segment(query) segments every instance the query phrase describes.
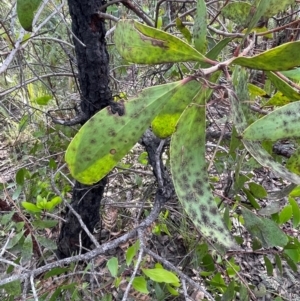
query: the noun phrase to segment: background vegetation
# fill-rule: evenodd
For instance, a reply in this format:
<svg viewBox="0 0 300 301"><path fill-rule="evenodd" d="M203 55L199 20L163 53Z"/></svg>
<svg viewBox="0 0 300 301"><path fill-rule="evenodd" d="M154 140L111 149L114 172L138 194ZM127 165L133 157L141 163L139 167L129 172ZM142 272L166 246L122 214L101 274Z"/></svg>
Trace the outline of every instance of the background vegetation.
<svg viewBox="0 0 300 301"><path fill-rule="evenodd" d="M101 220L94 230L94 248L90 251L79 247L79 254L58 261L55 251L61 225L64 221L66 204L70 203L75 178L80 181L82 174L88 175L87 185L94 183L107 173L96 172L96 178L78 158L82 140L91 138L92 122L88 121L78 134L80 125L64 126L64 121L78 117L80 102L77 67L67 2L58 1L23 1L13 2L4 0L0 8L0 126L0 180L1 300L298 300L300 292L299 273L300 252L299 231L300 218L299 201L299 68L299 6L296 1L112 1L107 3L106 14L101 13L107 28L107 47L110 58L110 86L115 102L125 106L125 118L129 125L112 144L126 156L112 164L101 205ZM110 123L117 127L111 116L103 111L96 118L103 118L101 142L96 148L110 147L105 126ZM133 128L138 125L141 136L148 126L162 139L155 138L149 129L141 138ZM129 146L121 138L134 135ZM32 12L35 6L39 8L28 18L25 8ZM189 202L194 198L200 202L194 207ZM192 195L193 184L200 185L197 191ZM93 157L90 164L97 164L97 157ZM78 141L77 150L70 147ZM98 158L105 157L105 148Z"/></svg>

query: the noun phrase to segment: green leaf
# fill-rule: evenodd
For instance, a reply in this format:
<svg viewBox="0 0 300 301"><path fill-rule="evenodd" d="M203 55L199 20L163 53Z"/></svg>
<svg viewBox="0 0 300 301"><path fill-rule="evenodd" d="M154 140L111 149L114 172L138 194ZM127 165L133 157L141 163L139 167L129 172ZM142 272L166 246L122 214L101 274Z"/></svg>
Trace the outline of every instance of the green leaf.
<svg viewBox="0 0 300 301"><path fill-rule="evenodd" d="M22 27L26 30L28 31L32 31L32 22L34 18L34 14L35 12L38 8L42 0L17 0L17 12L18 18Z"/></svg>
<svg viewBox="0 0 300 301"><path fill-rule="evenodd" d="M153 119L161 110L168 101L172 99L172 96L176 93L176 97L180 97L179 91L183 86L189 82L189 78L181 81L149 88L142 91L137 98L127 102L124 106L124 115L113 114L110 107L105 108L93 116L89 121L84 124L69 145L65 157L72 176L80 182L86 184L93 184L103 178L129 151L139 139L150 124Z"/></svg>
<svg viewBox="0 0 300 301"><path fill-rule="evenodd" d="M114 257L113 257L107 261L107 265L106 265L110 272L113 277L116 277L118 273L118 258Z"/></svg>
<svg viewBox="0 0 300 301"><path fill-rule="evenodd" d="M138 162L143 165L146 166L148 165L148 154L147 152L143 152L139 155L138 160Z"/></svg>
<svg viewBox="0 0 300 301"><path fill-rule="evenodd" d="M275 254L275 262L281 276L282 276L283 272L282 266L282 262L280 256L277 254Z"/></svg>
<svg viewBox="0 0 300 301"><path fill-rule="evenodd" d="M282 74L287 77L296 81L300 81L300 68L294 68L296 69L285 71L281 71Z"/></svg>
<svg viewBox="0 0 300 301"><path fill-rule="evenodd" d="M126 254L126 263L128 267L131 263L138 250L140 245L139 240L137 240L134 244L127 249Z"/></svg>
<svg viewBox="0 0 300 301"><path fill-rule="evenodd" d="M292 259L295 264L299 263L300 261L300 251L297 247L297 249L285 249L284 252Z"/></svg>
<svg viewBox="0 0 300 301"><path fill-rule="evenodd" d="M203 268L207 271L211 271L211 272L215 271L215 269L214 260L210 254L207 254L203 256L202 260L202 264Z"/></svg>
<svg viewBox="0 0 300 301"><path fill-rule="evenodd" d="M209 280L210 285L214 286L219 289L219 291L223 293L225 288L227 288L227 286L224 281L223 277L219 271L211 280L210 282Z"/></svg>
<svg viewBox="0 0 300 301"><path fill-rule="evenodd" d="M178 277L173 273L162 268L157 268L153 269L142 269L143 273L152 280L159 283L165 283L176 284L176 286L180 282Z"/></svg>
<svg viewBox="0 0 300 301"><path fill-rule="evenodd" d="M255 198L249 190L244 187L242 190L243 190L243 191L246 195L248 200L254 209L260 209L260 205L258 203Z"/></svg>
<svg viewBox="0 0 300 301"><path fill-rule="evenodd" d="M300 99L300 95L299 91L295 89L291 86L289 84L274 73L272 72L266 72L266 74L276 88L286 96L286 97L290 99L290 101L298 100Z"/></svg>
<svg viewBox="0 0 300 301"><path fill-rule="evenodd" d="M300 222L300 211L299 206L295 199L291 197L289 197L289 202L292 208L293 216L293 226L294 228L298 227L298 226Z"/></svg>
<svg viewBox="0 0 300 301"><path fill-rule="evenodd" d="M51 278L49 277L57 276L69 271L69 268L56 267L56 268L51 269L50 271L46 272L43 278L46 279Z"/></svg>
<svg viewBox="0 0 300 301"><path fill-rule="evenodd" d="M226 46L231 40L232 42L232 38L225 38L216 44L206 55L206 57L210 59L215 60L217 59L220 53ZM206 68L210 67L211 65L207 63L201 63L201 67Z"/></svg>
<svg viewBox="0 0 300 301"><path fill-rule="evenodd" d="M239 300L242 301L249 301L249 297L247 288L243 285L240 286L239 295Z"/></svg>
<svg viewBox="0 0 300 301"><path fill-rule="evenodd" d="M189 44L191 44L192 38L190 31L188 30L186 26L182 23L181 19L177 17L176 20L176 26L177 28L182 34Z"/></svg>
<svg viewBox="0 0 300 301"><path fill-rule="evenodd" d="M57 249L56 242L51 239L49 239L43 236L35 236L36 240L44 247L50 250L54 250Z"/></svg>
<svg viewBox="0 0 300 301"><path fill-rule="evenodd" d="M249 210L245 208L242 208L242 212L245 222L245 226L250 233L252 237L257 237L262 243L263 247L268 248L278 246L284 247L288 243L288 239L285 233L281 230L280 230L275 222L267 218L259 217L254 214Z"/></svg>
<svg viewBox="0 0 300 301"><path fill-rule="evenodd" d="M261 199L265 198L266 196L267 198L267 192L263 186L258 184L254 182L251 182L247 185L249 185L249 188L254 197Z"/></svg>
<svg viewBox="0 0 300 301"><path fill-rule="evenodd" d="M187 107L179 119L176 132L172 135L170 149L170 156L171 170L176 193L185 210L198 229L205 236L228 248L236 249L237 245L227 228L219 212L210 188L205 157L205 131L206 127L205 106L205 98L200 100L196 99L198 104L194 104Z"/></svg>
<svg viewBox="0 0 300 301"><path fill-rule="evenodd" d="M35 204L29 202L23 201L25 202L21 202L22 206L28 211L30 212L37 213L42 211L42 209L37 207Z"/></svg>
<svg viewBox="0 0 300 301"><path fill-rule="evenodd" d="M172 97L157 116L153 120L151 125L153 131L155 135L163 139L164 139L172 135L175 131L177 122L185 108L186 108L188 104L192 102L194 98L201 89L208 93L207 89L203 87L199 82L193 80L189 82L185 85L179 90L175 93L174 93Z"/></svg>
<svg viewBox="0 0 300 301"><path fill-rule="evenodd" d="M286 168L290 170L292 172L298 175L300 175L300 149L299 146L287 161L286 164Z"/></svg>
<svg viewBox="0 0 300 301"><path fill-rule="evenodd" d="M115 40L116 48L123 58L130 62L145 64L155 64L173 62L198 61L201 62L207 60L202 54L186 43L178 38L158 29L156 29L132 20L120 20L117 24L115 32Z"/></svg>
<svg viewBox="0 0 300 301"><path fill-rule="evenodd" d="M250 14L251 6L249 3L243 2L234 2L228 4L224 7L223 8L221 12L224 17L230 20L239 25L243 26L247 26L250 20L251 16Z"/></svg>
<svg viewBox="0 0 300 301"><path fill-rule="evenodd" d="M286 255L285 258L285 259L287 263L294 272L297 273L298 269L297 265L295 263L290 257Z"/></svg>
<svg viewBox="0 0 300 301"><path fill-rule="evenodd" d="M141 276L137 276L139 277L135 277L132 284L133 288L137 291L145 294L149 294L149 292L147 288L147 283L145 279L145 277Z"/></svg>
<svg viewBox="0 0 300 301"><path fill-rule="evenodd" d="M234 300L235 292L234 287L235 289L235 282L233 279L229 284L226 290L221 299L221 301L230 301Z"/></svg>
<svg viewBox="0 0 300 301"><path fill-rule="evenodd" d="M33 245L32 238L30 234L28 234L25 239L22 247L21 258L22 256L22 261L23 263L27 262L32 258L33 254Z"/></svg>
<svg viewBox="0 0 300 301"><path fill-rule="evenodd" d="M287 221L291 219L293 212L292 210L292 206L290 205L286 205L288 206L285 206L279 214L279 224L281 225L287 222Z"/></svg>
<svg viewBox="0 0 300 301"><path fill-rule="evenodd" d="M17 171L16 176L16 183L21 186L25 185L24 184L26 170L25 168L21 168Z"/></svg>
<svg viewBox="0 0 300 301"><path fill-rule="evenodd" d="M256 96L265 97L269 97L267 93L265 92L267 91L265 91L259 87L250 83L248 83L248 88L250 95L255 97Z"/></svg>
<svg viewBox="0 0 300 301"><path fill-rule="evenodd" d="M179 296L179 294L177 290L173 288L170 284L166 284L167 289L169 293L173 296Z"/></svg>
<svg viewBox="0 0 300 301"><path fill-rule="evenodd" d="M282 92L278 91L266 102L264 106L282 106L287 104L293 101L281 93Z"/></svg>
<svg viewBox="0 0 300 301"><path fill-rule="evenodd" d="M279 212L280 210L280 202L278 201L274 201L265 207L262 208L257 212L261 215L271 216L271 215Z"/></svg>
<svg viewBox="0 0 300 301"><path fill-rule="evenodd" d="M300 123L300 118L298 117L298 113L300 110L300 100L286 105L275 110L269 114L261 118L253 123L244 131L243 135L243 139L253 141L257 141L268 140L275 141L280 139L295 138L300 137L300 131L299 133Z"/></svg>
<svg viewBox="0 0 300 301"><path fill-rule="evenodd" d="M249 12L249 16L251 16L251 19L248 25L246 26L248 27L244 37L243 40L244 41L246 36L250 33L257 24L258 22L265 13L267 9L270 2L269 0L259 0L254 3L255 5L254 7L253 4Z"/></svg>
<svg viewBox="0 0 300 301"><path fill-rule="evenodd" d="M249 58L245 57L239 57L233 60L231 64L234 64L250 68L271 71L276 71L287 70L300 65L300 56L297 54L299 53L300 41L295 41L297 42L292 42L286 43Z"/></svg>
<svg viewBox="0 0 300 301"><path fill-rule="evenodd" d="M21 295L21 284L20 280L17 280L10 282L1 286L0 287L5 289L6 293L12 296L16 296L16 297ZM10 300L12 300L11 298Z"/></svg>
<svg viewBox="0 0 300 301"><path fill-rule="evenodd" d="M57 220L35 220L33 221L32 222L33 226L37 229L47 229L52 228L56 226L58 222Z"/></svg>
<svg viewBox="0 0 300 301"><path fill-rule="evenodd" d="M273 276L273 266L269 258L265 255L264 256L264 260L267 272L268 277L269 276Z"/></svg>
<svg viewBox="0 0 300 301"><path fill-rule="evenodd" d="M19 132L23 132L26 129L30 122L30 118L28 114L24 114L26 115L23 115L19 123L18 128Z"/></svg>
<svg viewBox="0 0 300 301"><path fill-rule="evenodd" d="M61 197L57 196L56 196L46 203L45 209L49 211L51 211L58 205L62 202L62 201Z"/></svg>
<svg viewBox="0 0 300 301"><path fill-rule="evenodd" d="M17 244L23 236L24 235L24 231L20 231L22 232L16 233L15 234L9 241L6 247L7 250L8 248L8 250L15 246L16 244L17 246Z"/></svg>
<svg viewBox="0 0 300 301"><path fill-rule="evenodd" d="M52 98L52 96L50 95L45 95L38 97L33 100L35 102L39 105L47 105L48 103Z"/></svg>
<svg viewBox="0 0 300 301"><path fill-rule="evenodd" d="M204 0L197 0L197 3L196 14L194 17L193 36L195 48L201 53L205 53L207 48L207 39L206 41L207 33L207 13L206 4Z"/></svg>

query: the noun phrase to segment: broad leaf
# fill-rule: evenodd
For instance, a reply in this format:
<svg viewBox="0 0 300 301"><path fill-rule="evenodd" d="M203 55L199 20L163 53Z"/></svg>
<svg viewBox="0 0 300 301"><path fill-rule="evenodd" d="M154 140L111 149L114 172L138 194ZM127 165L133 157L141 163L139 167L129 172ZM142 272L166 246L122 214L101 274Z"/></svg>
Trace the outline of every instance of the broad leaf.
<svg viewBox="0 0 300 301"><path fill-rule="evenodd" d="M152 269L142 269L143 273L152 280L156 282L163 283L161 282L175 284L179 283L179 278L173 273L164 269L165 268L156 268Z"/></svg>
<svg viewBox="0 0 300 301"><path fill-rule="evenodd" d="M297 81L300 81L300 68L296 68L296 69L285 71L280 72L285 76L289 78L293 79Z"/></svg>
<svg viewBox="0 0 300 301"><path fill-rule="evenodd" d="M107 262L107 268L108 268L110 272L113 277L116 277L118 272L118 259L115 257L110 258Z"/></svg>
<svg viewBox="0 0 300 301"><path fill-rule="evenodd" d="M22 258L22 262L25 263L29 261L32 258L33 254L33 243L31 234L28 234L26 237L22 246L22 252L21 254Z"/></svg>
<svg viewBox="0 0 300 301"><path fill-rule="evenodd" d="M173 62L196 61L202 62L207 60L204 56L192 47L180 39L165 32L142 24L133 20L122 20L118 22L115 33L115 41L117 49L123 58L130 62L145 64L155 64Z"/></svg>
<svg viewBox="0 0 300 301"><path fill-rule="evenodd" d="M298 100L300 99L300 95L299 91L295 89L291 86L285 81L283 80L278 76L272 72L267 72L266 74L276 88L280 91L287 97L291 100L290 101Z"/></svg>
<svg viewBox="0 0 300 301"><path fill-rule="evenodd" d="M230 99L233 115L233 121L238 134L238 135L242 136L247 126L247 121L243 111L241 102L250 98L247 94L245 70L237 68L236 67L233 74L233 78L236 85L236 94L232 91L229 90L229 101ZM300 177L290 171L279 163L275 161L269 153L263 148L259 142L254 141L250 141L243 139L242 141L245 147L249 152L262 166L266 167L271 168L274 173L279 176L291 182L296 184L300 184ZM254 122L249 128L255 124ZM291 104L297 104L297 102ZM268 117L268 115L262 118Z"/></svg>
<svg viewBox="0 0 300 301"><path fill-rule="evenodd" d="M300 65L300 58L299 53L300 41L295 41L297 42L292 42L286 43L274 48L259 54L252 57L239 57L233 60L231 64L234 64L254 69L266 70L271 71L276 71L287 70Z"/></svg>
<svg viewBox="0 0 300 301"><path fill-rule="evenodd" d="M242 208L242 212L247 230L250 232L251 236L256 237L261 241L263 247L268 248L279 246L284 247L288 242L288 238L286 234L279 228L275 222L269 219L257 216L249 210L245 208Z"/></svg>
<svg viewBox="0 0 300 301"><path fill-rule="evenodd" d="M207 42L206 38L207 34L207 15L206 4L204 0L197 0L197 7L196 14L194 18L193 36L195 48L201 53L205 53L207 48Z"/></svg>
<svg viewBox="0 0 300 301"><path fill-rule="evenodd" d="M180 118L178 123L176 132L172 136L170 150L170 156L171 170L176 193L185 210L198 229L208 238L230 249L236 249L237 246L218 211L217 205L211 192L207 171L205 156L205 102L202 98L202 104L198 105L194 104L187 107Z"/></svg>
<svg viewBox="0 0 300 301"><path fill-rule="evenodd" d="M155 118L152 123L152 129L155 135L163 139L168 137L172 135L175 131L176 125L180 116L189 103L191 103L196 95L202 87L197 81L191 81L183 86L178 92L173 95L172 99L167 103L159 114Z"/></svg>
<svg viewBox="0 0 300 301"><path fill-rule="evenodd" d="M22 27L26 30L28 31L32 31L32 22L34 18L34 14L35 12L38 8L42 0L17 0L17 12L18 18Z"/></svg>
<svg viewBox="0 0 300 301"><path fill-rule="evenodd" d="M149 292L147 288L147 281L146 283L145 277L141 276L137 276L139 277L135 277L132 284L133 288L137 291L145 294L148 294Z"/></svg>
<svg viewBox="0 0 300 301"><path fill-rule="evenodd" d="M84 124L71 142L67 150L65 157L72 175L76 179L80 182L86 184L93 184L101 179L125 156L138 140L150 124L153 119L161 110L166 103L171 100L173 95L181 89L189 80L185 79L181 81L154 87L148 88L142 91L137 98L127 102L124 106L124 115L113 114L110 107L105 108L93 116L89 121Z"/></svg>
<svg viewBox="0 0 300 301"><path fill-rule="evenodd" d="M242 135L244 140L255 141L259 141L268 140L275 141L281 139L295 138L300 137L300 120L298 112L300 112L300 100L286 105L275 110L269 114L263 117L256 121L247 128Z"/></svg>

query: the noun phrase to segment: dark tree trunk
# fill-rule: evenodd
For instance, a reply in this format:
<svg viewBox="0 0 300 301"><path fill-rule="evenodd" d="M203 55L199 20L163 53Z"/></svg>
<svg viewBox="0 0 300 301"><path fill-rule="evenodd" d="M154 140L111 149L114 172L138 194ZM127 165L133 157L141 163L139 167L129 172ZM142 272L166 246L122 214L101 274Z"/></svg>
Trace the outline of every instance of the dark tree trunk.
<svg viewBox="0 0 300 301"><path fill-rule="evenodd" d="M81 109L86 121L101 109L110 104L112 97L109 85L109 56L106 48L105 35L105 25L104 20L99 17L97 13L99 9L106 2L102 0L68 0L69 9L72 20L72 31L75 37L73 37L79 74L78 78L80 87L81 99ZM80 215L87 228L92 232L96 223L99 221L100 204L104 190L106 180L103 180L92 186L87 186L76 182L73 192L71 205ZM81 229L81 227L76 217L67 210L66 217L66 221L62 226L57 245L58 248L57 253L60 258L67 257L78 252L80 243L81 242L83 248L89 249L91 244L89 237Z"/></svg>

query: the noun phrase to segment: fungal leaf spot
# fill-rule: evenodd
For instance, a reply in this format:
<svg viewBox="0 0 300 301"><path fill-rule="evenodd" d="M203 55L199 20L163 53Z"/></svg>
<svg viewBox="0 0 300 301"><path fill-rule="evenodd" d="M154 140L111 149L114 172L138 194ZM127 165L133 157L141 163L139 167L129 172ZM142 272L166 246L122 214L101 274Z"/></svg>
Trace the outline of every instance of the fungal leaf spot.
<svg viewBox="0 0 300 301"><path fill-rule="evenodd" d="M73 177L80 182L87 185L95 183L100 180L115 167L120 160L126 155L142 135L153 119L161 110L164 106L172 97L175 94L189 82L186 78L184 80L168 84L148 88L141 91L136 99L126 102L124 105L126 109L126 115L120 116L117 114L113 114L109 108L105 108L97 113L88 121L83 125L71 142L66 152L65 158ZM130 118L133 114L136 118Z"/></svg>

